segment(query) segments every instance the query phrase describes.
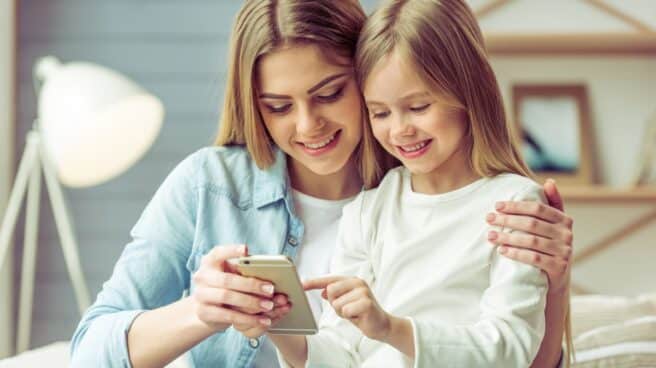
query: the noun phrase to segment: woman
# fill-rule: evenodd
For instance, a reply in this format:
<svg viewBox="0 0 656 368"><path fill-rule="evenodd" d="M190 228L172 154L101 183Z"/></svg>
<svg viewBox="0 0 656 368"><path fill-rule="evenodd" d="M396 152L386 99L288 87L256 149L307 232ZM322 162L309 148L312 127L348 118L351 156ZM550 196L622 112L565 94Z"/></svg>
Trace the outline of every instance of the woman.
<svg viewBox="0 0 656 368"><path fill-rule="evenodd" d="M265 367L275 359L267 339L246 339L236 330L255 321L267 326L286 302L268 283L239 276L226 266L225 260L246 254L284 254L294 258L302 277L314 277L327 271L341 208L363 188L374 187L390 166L388 158L372 140L363 139L362 130L367 128L361 96L353 76L352 58L365 15L357 1L246 0L237 18L231 40L228 78L217 146L203 149L184 160L163 183L131 232L133 239L126 247L93 306L85 314L72 340L72 366L89 367L129 366L138 367L162 366L189 350L193 366ZM568 257L571 246L571 220L562 211L532 203L505 203L489 222L534 234L526 237L500 234L493 241L509 245L506 256L547 270L554 294L548 298L547 323L552 322L538 357L554 362L558 361L566 302ZM557 202L561 201L552 183L544 189ZM319 296L310 296L317 314ZM258 63L265 57L269 59L265 71Z"/></svg>

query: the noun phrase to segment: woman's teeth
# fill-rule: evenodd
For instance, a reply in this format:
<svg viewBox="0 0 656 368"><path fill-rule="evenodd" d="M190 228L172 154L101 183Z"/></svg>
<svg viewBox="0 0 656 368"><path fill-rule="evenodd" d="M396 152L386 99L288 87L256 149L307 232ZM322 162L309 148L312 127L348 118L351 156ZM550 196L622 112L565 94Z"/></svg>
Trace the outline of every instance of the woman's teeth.
<svg viewBox="0 0 656 368"><path fill-rule="evenodd" d="M400 146L401 149L406 152L413 152L419 150L424 147L426 146L427 142L426 140L415 145L409 146Z"/></svg>
<svg viewBox="0 0 656 368"><path fill-rule="evenodd" d="M316 143L303 143L305 147L312 149L319 149L324 147L331 143L334 139L335 138L335 134L330 137L326 139L323 141Z"/></svg>

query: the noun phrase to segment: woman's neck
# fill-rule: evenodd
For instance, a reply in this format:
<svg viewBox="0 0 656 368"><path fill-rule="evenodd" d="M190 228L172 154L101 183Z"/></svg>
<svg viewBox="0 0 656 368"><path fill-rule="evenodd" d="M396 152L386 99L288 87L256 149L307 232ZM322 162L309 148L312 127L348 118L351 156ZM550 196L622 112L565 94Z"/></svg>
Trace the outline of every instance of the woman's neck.
<svg viewBox="0 0 656 368"><path fill-rule="evenodd" d="M463 187L479 179L480 175L476 174L471 166L465 149L464 148L457 151L439 166L430 172L426 173L411 174L411 180L412 190L419 193L430 194L437 194L446 193Z"/></svg>
<svg viewBox="0 0 656 368"><path fill-rule="evenodd" d="M304 194L318 198L332 200L338 200L352 197L356 195L361 189L363 185L355 163L351 160L340 170L332 174L322 175L313 172L303 165L289 157L288 160L288 169L292 188Z"/></svg>

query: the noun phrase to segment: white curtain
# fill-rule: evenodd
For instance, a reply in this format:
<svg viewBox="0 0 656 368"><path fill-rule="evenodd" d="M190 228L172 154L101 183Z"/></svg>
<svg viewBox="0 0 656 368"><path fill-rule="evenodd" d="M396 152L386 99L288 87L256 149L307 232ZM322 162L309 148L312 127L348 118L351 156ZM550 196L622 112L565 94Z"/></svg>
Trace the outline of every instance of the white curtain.
<svg viewBox="0 0 656 368"><path fill-rule="evenodd" d="M12 183L14 162L15 96L15 36L15 14L16 0L0 0L0 220L3 216ZM13 281L12 253L8 253L6 264L0 266L0 358L11 355L13 346L12 338L14 325L12 311L12 304L14 299L12 295Z"/></svg>

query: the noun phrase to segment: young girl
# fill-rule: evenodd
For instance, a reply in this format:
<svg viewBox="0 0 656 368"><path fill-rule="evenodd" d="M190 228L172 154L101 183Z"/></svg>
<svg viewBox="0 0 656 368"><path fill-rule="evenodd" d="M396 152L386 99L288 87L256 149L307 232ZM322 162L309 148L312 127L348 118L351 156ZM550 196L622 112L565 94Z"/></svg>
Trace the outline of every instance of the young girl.
<svg viewBox="0 0 656 368"><path fill-rule="evenodd" d="M177 166L162 184L131 232L133 240L127 244L110 277L77 327L71 343L72 367L161 367L186 351L193 367L271 367L276 355L267 338L245 339L239 331L249 334L250 326L268 326L274 304L285 304L272 294L272 284L240 276L227 267L225 260L246 254L284 254L293 257L303 277L310 278L327 273L343 205L362 190L376 185L384 172L368 126L352 65L358 36L366 17L357 0L248 0L243 3L232 32L228 75L217 146L200 149ZM550 281L567 291L567 273L552 264L570 263L560 255L571 248L571 220L563 211L522 201L507 203L492 222L507 222L516 229L530 229L530 224L539 224L532 232L538 241L501 233L496 241L510 246L507 256L541 267L550 274ZM542 350L549 359L560 355L558 335ZM550 298L557 321L563 296L557 294ZM561 329L561 321L549 327L555 333ZM476 218L484 223L486 213L478 213ZM531 258L532 253L543 255L539 260Z"/></svg>
<svg viewBox="0 0 656 368"><path fill-rule="evenodd" d="M528 178L529 172L512 141L497 83L486 56L481 34L471 10L460 0L389 0L369 18L360 37L356 58L356 69L368 109L373 133L382 146L404 164L388 173L377 189L364 192L344 208L331 272L337 275L306 281L305 289L320 289L333 310L325 309L317 336L271 336L285 361L294 366L349 367L409 366L422 367L528 367L535 358L545 331L544 311L548 280L538 268L503 259L488 243L488 226L479 216L490 211L495 201L524 200L543 201L541 188Z"/></svg>

